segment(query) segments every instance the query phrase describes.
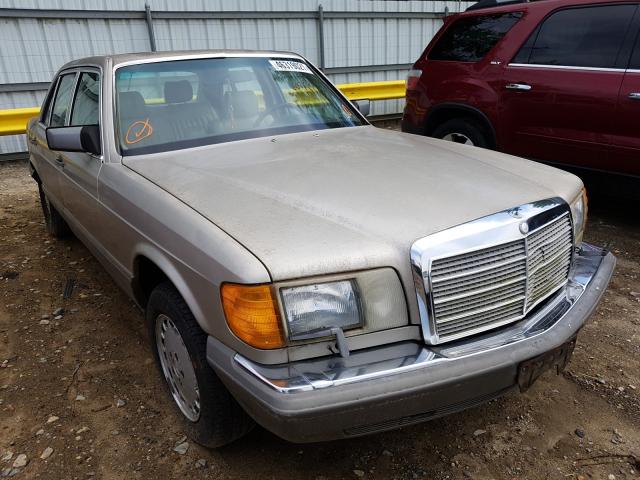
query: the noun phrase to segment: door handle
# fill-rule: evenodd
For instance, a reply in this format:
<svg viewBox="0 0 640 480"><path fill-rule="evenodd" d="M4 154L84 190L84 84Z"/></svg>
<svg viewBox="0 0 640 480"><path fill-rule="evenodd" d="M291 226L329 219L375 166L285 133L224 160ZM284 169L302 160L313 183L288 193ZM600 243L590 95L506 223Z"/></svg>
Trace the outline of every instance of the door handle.
<svg viewBox="0 0 640 480"><path fill-rule="evenodd" d="M29 136L29 142L34 145L37 145L37 141L35 136Z"/></svg>
<svg viewBox="0 0 640 480"><path fill-rule="evenodd" d="M521 83L510 83L505 85L505 88L509 90L526 91L530 91L532 88L532 86L527 84Z"/></svg>
<svg viewBox="0 0 640 480"><path fill-rule="evenodd" d="M62 156L58 154L58 155L55 156L55 160L58 165L62 167L64 167L64 160Z"/></svg>
<svg viewBox="0 0 640 480"><path fill-rule="evenodd" d="M632 92L628 94L628 98L632 100L640 100L640 92Z"/></svg>

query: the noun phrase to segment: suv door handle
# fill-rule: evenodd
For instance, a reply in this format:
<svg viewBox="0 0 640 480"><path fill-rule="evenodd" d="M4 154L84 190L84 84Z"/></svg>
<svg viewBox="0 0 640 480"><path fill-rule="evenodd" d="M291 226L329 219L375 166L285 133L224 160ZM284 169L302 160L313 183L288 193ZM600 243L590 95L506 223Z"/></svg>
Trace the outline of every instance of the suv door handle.
<svg viewBox="0 0 640 480"><path fill-rule="evenodd" d="M628 94L628 98L632 100L640 100L640 92L632 92Z"/></svg>
<svg viewBox="0 0 640 480"><path fill-rule="evenodd" d="M64 167L64 160L62 156L63 155L57 155L55 156L55 160L58 165L62 167Z"/></svg>
<svg viewBox="0 0 640 480"><path fill-rule="evenodd" d="M527 84L521 83L512 83L504 85L506 86L504 87L509 90L528 91L532 90L532 86Z"/></svg>
<svg viewBox="0 0 640 480"><path fill-rule="evenodd" d="M35 136L29 136L29 142L34 145L37 145L37 140Z"/></svg>

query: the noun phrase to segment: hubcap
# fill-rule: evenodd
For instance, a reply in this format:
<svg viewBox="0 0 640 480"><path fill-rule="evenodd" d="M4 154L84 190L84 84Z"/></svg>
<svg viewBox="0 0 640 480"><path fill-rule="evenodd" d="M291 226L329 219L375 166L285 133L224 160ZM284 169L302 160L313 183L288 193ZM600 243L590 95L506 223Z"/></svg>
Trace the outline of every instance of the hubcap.
<svg viewBox="0 0 640 480"><path fill-rule="evenodd" d="M200 395L196 375L188 351L180 334L173 321L167 315L161 314L156 318L155 327L157 348L163 373L168 384L174 400L182 412L190 421L195 422L200 418Z"/></svg>
<svg viewBox="0 0 640 480"><path fill-rule="evenodd" d="M470 138L465 135L461 133L460 133L453 132L448 134L443 137L443 140L451 141L452 142L462 144L471 145L473 146L474 144Z"/></svg>

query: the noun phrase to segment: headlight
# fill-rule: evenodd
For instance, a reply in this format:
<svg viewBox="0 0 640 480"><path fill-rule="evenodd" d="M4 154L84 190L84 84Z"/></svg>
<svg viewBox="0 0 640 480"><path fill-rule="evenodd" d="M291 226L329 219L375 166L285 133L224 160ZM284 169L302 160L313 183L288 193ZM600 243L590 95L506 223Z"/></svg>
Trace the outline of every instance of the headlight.
<svg viewBox="0 0 640 480"><path fill-rule="evenodd" d="M232 333L246 344L259 349L279 349L291 344L287 340L297 341L334 336L339 341L335 328L344 329L344 336L363 335L409 325L408 313L404 292L397 273L390 267L308 279L300 279L260 285L225 283L221 286L221 300L227 324Z"/></svg>
<svg viewBox="0 0 640 480"><path fill-rule="evenodd" d="M587 218L587 197L586 190L583 188L579 195L571 204L571 210L574 228L574 237L576 246L579 246L582 240Z"/></svg>
<svg viewBox="0 0 640 480"><path fill-rule="evenodd" d="M331 282L285 288L280 289L283 307L286 317L290 338L295 340L310 337L336 327L343 329L356 327L362 325L362 317L360 308L359 295L355 281L351 280Z"/></svg>

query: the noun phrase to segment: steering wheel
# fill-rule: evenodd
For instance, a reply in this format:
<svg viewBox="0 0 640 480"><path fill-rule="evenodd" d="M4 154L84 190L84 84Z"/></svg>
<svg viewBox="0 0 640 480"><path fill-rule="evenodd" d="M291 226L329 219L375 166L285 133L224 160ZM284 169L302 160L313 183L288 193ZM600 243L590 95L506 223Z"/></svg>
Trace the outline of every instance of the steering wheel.
<svg viewBox="0 0 640 480"><path fill-rule="evenodd" d="M257 119L254 122L253 127L255 128L259 126L263 122L268 115L274 117L274 113L283 110L300 110L296 105L286 102L283 103L280 103L272 106L266 109L258 115Z"/></svg>

